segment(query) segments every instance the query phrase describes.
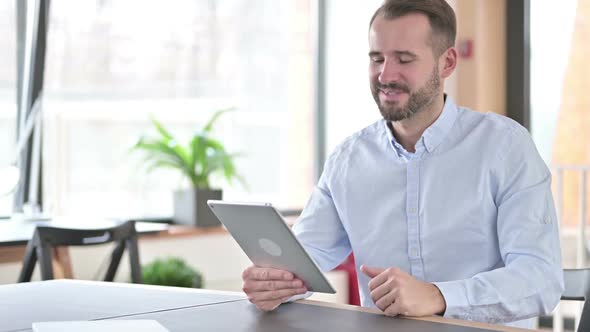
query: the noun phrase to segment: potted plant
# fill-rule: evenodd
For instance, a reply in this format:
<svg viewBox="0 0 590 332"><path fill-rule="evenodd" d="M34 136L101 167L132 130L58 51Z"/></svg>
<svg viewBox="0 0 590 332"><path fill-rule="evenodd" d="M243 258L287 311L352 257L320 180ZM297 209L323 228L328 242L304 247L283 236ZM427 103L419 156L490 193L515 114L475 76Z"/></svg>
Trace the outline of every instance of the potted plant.
<svg viewBox="0 0 590 332"><path fill-rule="evenodd" d="M222 189L212 189L210 181L213 174L222 174L229 183L235 178L242 180L237 174L233 160L236 155L228 153L221 142L211 137L211 131L217 119L223 114L232 109L219 110L211 117L204 127L197 130L190 138L186 144L182 144L158 121L152 116L151 121L156 130L156 135L143 135L132 149L144 151L145 156L144 163L149 173L155 169L170 168L178 171L190 182L191 188L174 191L174 221L181 224L194 225L198 227L219 226L219 221L208 207L206 202L211 199L218 200L222 199Z"/></svg>
<svg viewBox="0 0 590 332"><path fill-rule="evenodd" d="M162 259L158 259L142 267L143 284L192 288L203 288L203 275L197 270L188 265L185 261L177 257L170 257Z"/></svg>

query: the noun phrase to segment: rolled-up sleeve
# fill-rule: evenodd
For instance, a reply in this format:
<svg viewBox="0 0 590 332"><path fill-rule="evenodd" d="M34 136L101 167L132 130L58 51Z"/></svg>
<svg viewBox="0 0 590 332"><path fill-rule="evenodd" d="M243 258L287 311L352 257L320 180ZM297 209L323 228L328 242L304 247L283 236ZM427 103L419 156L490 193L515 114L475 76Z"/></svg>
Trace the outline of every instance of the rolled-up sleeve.
<svg viewBox="0 0 590 332"><path fill-rule="evenodd" d="M507 134L494 164L491 169L491 174L497 209L497 229L498 243L504 267L480 273L468 279L435 283L443 295L447 305L445 316L494 323L503 323L521 320L549 313L557 304L563 290L563 275L561 267L561 253L559 239L558 222L551 192L551 174L540 157L527 131L520 126L516 126Z"/></svg>

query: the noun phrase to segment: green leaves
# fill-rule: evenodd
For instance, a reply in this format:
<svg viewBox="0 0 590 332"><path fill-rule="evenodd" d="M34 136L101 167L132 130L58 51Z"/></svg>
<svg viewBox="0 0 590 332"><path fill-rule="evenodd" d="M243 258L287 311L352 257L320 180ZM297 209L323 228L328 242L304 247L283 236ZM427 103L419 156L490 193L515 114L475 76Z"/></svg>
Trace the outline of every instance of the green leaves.
<svg viewBox="0 0 590 332"><path fill-rule="evenodd" d="M235 109L233 108L226 108L228 109L223 109L216 112L204 127L203 131L205 134L209 134L214 124L221 115L227 112L233 111Z"/></svg>
<svg viewBox="0 0 590 332"><path fill-rule="evenodd" d="M210 133L217 119L223 114L234 109L225 109L216 112L202 129L197 131L186 145L182 145L161 123L154 118L150 118L158 134L157 136L144 136L133 146L133 150L142 150L145 155L144 161L146 169L150 171L161 168L169 168L176 169L191 181L194 187L206 189L210 189L210 178L213 174L220 173L230 184L235 177L243 182L236 172L233 160L237 155L228 153L222 143L210 137Z"/></svg>
<svg viewBox="0 0 590 332"><path fill-rule="evenodd" d="M185 263L185 261L179 258L173 257L162 259L158 259L142 267L143 284L196 288L203 288L203 279L202 274Z"/></svg>

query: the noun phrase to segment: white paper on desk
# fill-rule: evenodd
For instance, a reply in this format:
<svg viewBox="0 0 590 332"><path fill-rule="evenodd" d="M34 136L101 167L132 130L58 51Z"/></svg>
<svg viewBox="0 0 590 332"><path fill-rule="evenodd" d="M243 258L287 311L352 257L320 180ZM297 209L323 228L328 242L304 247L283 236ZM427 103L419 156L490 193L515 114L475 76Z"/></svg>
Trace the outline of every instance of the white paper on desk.
<svg viewBox="0 0 590 332"><path fill-rule="evenodd" d="M154 320L102 320L100 321L67 321L45 322L37 322L32 324L32 328L34 332L78 332L82 331L87 332L125 332L132 331L155 332L170 332L158 322Z"/></svg>

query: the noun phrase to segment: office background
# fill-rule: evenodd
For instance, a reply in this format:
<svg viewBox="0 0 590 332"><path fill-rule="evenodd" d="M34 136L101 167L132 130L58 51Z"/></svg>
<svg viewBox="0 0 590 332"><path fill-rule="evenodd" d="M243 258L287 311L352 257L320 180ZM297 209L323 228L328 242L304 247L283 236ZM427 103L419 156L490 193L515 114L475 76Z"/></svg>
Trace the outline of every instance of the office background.
<svg viewBox="0 0 590 332"><path fill-rule="evenodd" d="M49 7L43 93L42 174L39 190L44 210L54 215L91 215L107 217L169 217L172 212L172 191L184 184L174 172L158 171L148 175L141 167L141 157L128 150L143 132L150 131L149 116L153 115L182 137L186 137L216 110L230 106L237 109L222 118L214 133L234 152L240 153L236 167L249 185L245 186L216 181L224 190L225 199L272 202L283 209L298 210L304 206L327 155L344 137L380 118L370 95L366 70L368 20L381 1L291 0L176 0L172 1L52 0ZM587 222L586 166L590 163L590 117L586 114L590 106L590 97L585 90L590 84L590 68L584 64L589 55L590 1L450 0L458 15L459 66L447 84L447 92L461 104L483 112L494 112L511 116L530 129L539 151L554 173L554 192L560 215L564 262L568 267L585 263L581 226ZM239 284L239 273L247 261L229 237L218 237L203 239L175 239L142 243L142 258L148 260L164 253L184 256L193 264L205 268L210 288L235 289ZM0 127L0 167L12 163L17 133L17 103L18 15L26 15L20 0L4 0L0 2ZM86 264L88 255L101 256L100 248L72 250L75 271L81 278L93 278L95 264ZM0 265L0 283L13 282L17 265ZM11 194L0 197L0 215L10 216L14 208ZM231 268L217 263L224 260L237 262ZM202 255L206 252L218 252L220 256Z"/></svg>

